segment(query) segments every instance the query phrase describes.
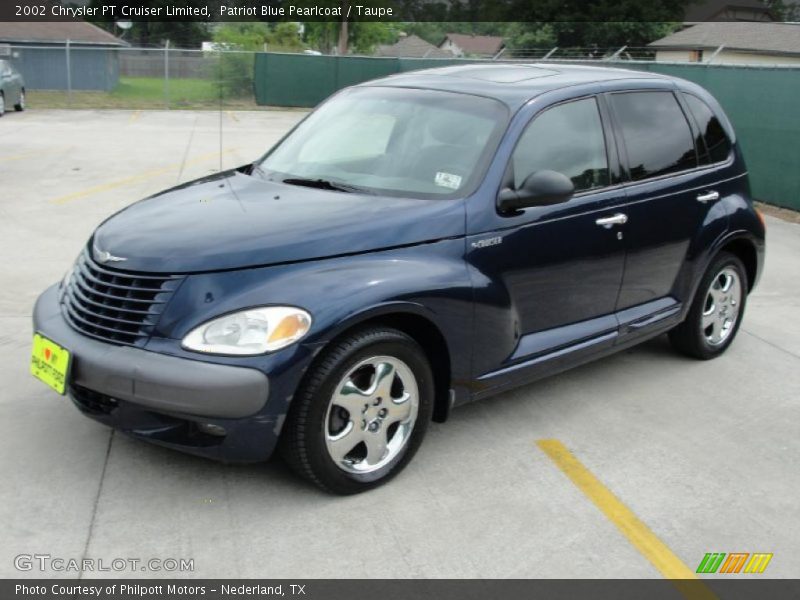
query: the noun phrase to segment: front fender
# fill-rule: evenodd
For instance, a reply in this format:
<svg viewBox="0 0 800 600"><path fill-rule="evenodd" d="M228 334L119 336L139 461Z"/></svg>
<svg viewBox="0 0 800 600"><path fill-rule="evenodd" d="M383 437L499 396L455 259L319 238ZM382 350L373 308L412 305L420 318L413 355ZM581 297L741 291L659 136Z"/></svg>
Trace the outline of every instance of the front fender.
<svg viewBox="0 0 800 600"><path fill-rule="evenodd" d="M199 324L224 314L250 307L269 305L289 305L301 307L312 315L312 327L302 342L303 346L320 348L345 330L368 319L387 314L410 313L424 317L436 326L447 343L451 358L451 372L454 379L470 377L473 306L472 288L464 261L464 238L455 238L408 247L344 257L233 271L191 275L187 277L173 297L157 325L155 335L178 341ZM265 365L271 355L265 355Z"/></svg>

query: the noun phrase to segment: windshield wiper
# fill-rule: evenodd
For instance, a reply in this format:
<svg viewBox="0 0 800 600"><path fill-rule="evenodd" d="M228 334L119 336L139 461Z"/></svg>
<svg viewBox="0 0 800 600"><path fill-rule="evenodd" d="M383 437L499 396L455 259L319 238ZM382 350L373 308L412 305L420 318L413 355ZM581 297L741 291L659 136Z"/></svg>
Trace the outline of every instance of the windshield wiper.
<svg viewBox="0 0 800 600"><path fill-rule="evenodd" d="M299 178L291 177L282 180L282 183L301 186L351 193L357 193L374 194L370 190L357 186L341 182L319 178L314 179L308 178Z"/></svg>

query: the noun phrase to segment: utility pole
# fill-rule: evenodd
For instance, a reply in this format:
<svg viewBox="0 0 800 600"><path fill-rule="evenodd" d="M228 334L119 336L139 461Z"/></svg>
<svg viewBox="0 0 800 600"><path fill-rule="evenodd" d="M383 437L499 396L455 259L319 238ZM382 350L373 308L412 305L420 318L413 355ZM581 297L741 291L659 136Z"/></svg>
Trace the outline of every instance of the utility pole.
<svg viewBox="0 0 800 600"><path fill-rule="evenodd" d="M341 56L346 55L348 50L348 23L347 19L348 9L348 0L341 0L341 6L342 20L340 25L338 45L338 54Z"/></svg>

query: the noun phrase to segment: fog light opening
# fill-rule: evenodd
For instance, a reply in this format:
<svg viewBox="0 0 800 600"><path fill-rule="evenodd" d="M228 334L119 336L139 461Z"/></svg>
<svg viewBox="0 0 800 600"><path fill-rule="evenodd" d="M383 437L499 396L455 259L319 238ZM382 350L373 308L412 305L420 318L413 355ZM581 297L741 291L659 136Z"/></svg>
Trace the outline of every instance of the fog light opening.
<svg viewBox="0 0 800 600"><path fill-rule="evenodd" d="M197 426L199 431L203 433L217 437L223 437L227 435L226 429L221 426L211 423L198 423Z"/></svg>

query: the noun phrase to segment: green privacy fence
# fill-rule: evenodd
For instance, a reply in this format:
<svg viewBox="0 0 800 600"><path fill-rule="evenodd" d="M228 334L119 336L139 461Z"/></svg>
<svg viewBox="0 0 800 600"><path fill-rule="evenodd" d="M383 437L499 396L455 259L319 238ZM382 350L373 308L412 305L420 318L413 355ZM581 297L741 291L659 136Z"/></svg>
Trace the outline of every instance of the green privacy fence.
<svg viewBox="0 0 800 600"><path fill-rule="evenodd" d="M626 63L616 65L680 77L697 83L711 92L723 106L735 127L748 165L754 197L769 203L800 210L800 68L771 67L753 67L693 64L639 63ZM415 59L315 56L310 55L261 53L256 56L254 81L256 100L259 105L312 107L342 87L400 72L466 62L456 59Z"/></svg>
<svg viewBox="0 0 800 600"><path fill-rule="evenodd" d="M324 56L293 54L261 53L256 55L254 85L257 105L313 107L336 91L344 87L405 71L455 64L464 61L443 59L420 59Z"/></svg>

